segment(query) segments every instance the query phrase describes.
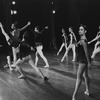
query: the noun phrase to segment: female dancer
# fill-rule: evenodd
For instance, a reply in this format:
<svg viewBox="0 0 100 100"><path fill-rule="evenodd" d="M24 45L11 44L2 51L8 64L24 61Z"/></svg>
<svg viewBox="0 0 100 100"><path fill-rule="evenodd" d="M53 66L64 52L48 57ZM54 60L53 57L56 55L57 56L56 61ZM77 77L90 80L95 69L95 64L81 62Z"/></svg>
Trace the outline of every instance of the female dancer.
<svg viewBox="0 0 100 100"><path fill-rule="evenodd" d="M41 42L42 42L41 37L42 33L44 29L48 29L48 27L46 27L40 32L39 33L39 29L37 25L34 30L35 38L36 54L35 63L36 67L37 66L38 58L38 53L40 56L44 61L46 65L44 66L45 68L49 67L48 61L47 60L43 53L42 48L43 50L43 46Z"/></svg>
<svg viewBox="0 0 100 100"><path fill-rule="evenodd" d="M95 41L97 41L95 44L93 52L91 58L94 59L96 54L100 52L100 31L97 33L97 35L94 39L87 43L89 44ZM99 30L100 30L100 26L99 25Z"/></svg>
<svg viewBox="0 0 100 100"><path fill-rule="evenodd" d="M22 41L20 44L19 49L20 47L20 58L16 61L17 62L13 65L16 66L17 70L19 71L20 75L18 78L22 78L25 77L23 73L23 71L21 67L20 66L22 63L27 62L35 69L35 71L39 73L42 78L44 78L44 80L48 80L48 78L44 76L42 72L41 73L40 69L37 69L39 68L35 66L33 61L32 58L32 51L34 51L34 48L30 46L27 42L26 37L27 39L27 35L28 34L24 33Z"/></svg>
<svg viewBox="0 0 100 100"><path fill-rule="evenodd" d="M63 41L63 42L58 52L57 53L58 56L59 54L63 48L64 46L67 51L67 46L68 38L65 32L65 29L63 27L62 31L63 35L62 33Z"/></svg>
<svg viewBox="0 0 100 100"><path fill-rule="evenodd" d="M77 76L75 88L72 98L72 100L76 100L77 94L78 91L82 82L82 80L83 76L85 80L86 90L84 93L87 95L89 95L89 89L90 83L88 73L88 66L90 66L90 61L88 53L88 49L86 37L85 36L86 32L85 27L81 25L79 28L80 41L79 41L77 45L77 49L78 57L77 55L78 58L77 59L79 63L78 71L77 72Z"/></svg>
<svg viewBox="0 0 100 100"><path fill-rule="evenodd" d="M11 53L11 51L12 53L11 48L14 47L18 46L21 40L17 38L16 39L13 35L13 33L11 37L6 33L1 22L0 21L0 25L3 36L4 35L8 45L8 49L7 60L8 66L10 69L11 70L12 70L11 63L11 58L10 60Z"/></svg>
<svg viewBox="0 0 100 100"><path fill-rule="evenodd" d="M20 34L20 32L24 30L24 29L32 23L29 22L23 27L19 29L16 28L16 26L17 22L16 22L14 23L13 23L11 27L13 30L11 33L15 38L18 38ZM17 60L17 57L18 45L17 45L13 47L12 46L13 56L13 62L14 64Z"/></svg>
<svg viewBox="0 0 100 100"><path fill-rule="evenodd" d="M76 41L77 43L76 37L74 33L72 28L70 26L69 30L70 34L69 33L70 38L70 42L69 46L68 46L66 51L64 55L61 60L61 62L63 62L65 58L68 54L69 50L72 49L73 53L73 60L71 61L75 61L76 55Z"/></svg>

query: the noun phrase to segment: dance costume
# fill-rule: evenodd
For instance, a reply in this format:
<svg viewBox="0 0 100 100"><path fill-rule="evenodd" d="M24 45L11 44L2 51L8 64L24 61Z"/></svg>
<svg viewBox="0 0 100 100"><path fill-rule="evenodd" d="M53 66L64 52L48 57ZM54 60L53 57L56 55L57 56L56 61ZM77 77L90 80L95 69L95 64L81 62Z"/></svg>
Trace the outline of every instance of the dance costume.
<svg viewBox="0 0 100 100"><path fill-rule="evenodd" d="M84 49L82 45L81 46L81 42L77 45L76 51L77 53L77 61L80 63L87 63L88 62L86 57ZM88 48L88 44L86 39L84 39L84 41L87 45L87 49ZM82 40L81 38L80 42L81 40Z"/></svg>

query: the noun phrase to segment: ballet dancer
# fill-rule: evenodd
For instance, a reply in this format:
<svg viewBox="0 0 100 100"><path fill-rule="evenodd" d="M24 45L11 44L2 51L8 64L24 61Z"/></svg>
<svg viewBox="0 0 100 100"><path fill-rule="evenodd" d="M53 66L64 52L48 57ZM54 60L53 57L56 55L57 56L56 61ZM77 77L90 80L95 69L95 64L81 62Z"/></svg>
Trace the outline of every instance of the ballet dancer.
<svg viewBox="0 0 100 100"><path fill-rule="evenodd" d="M13 38L15 37L11 36L11 38L5 31L1 22L0 21L0 26L2 33L4 36L8 45L7 48L8 49L7 52L8 50L7 55L7 65L5 65L11 69L9 70L13 70L11 66L11 57L12 47L18 44L19 44L19 40L17 38L17 40Z"/></svg>
<svg viewBox="0 0 100 100"><path fill-rule="evenodd" d="M44 80L48 80L48 78L44 76L41 70L39 69L37 69L39 68L35 66L33 61L32 58L32 51L34 51L34 48L27 43L27 35L25 32L23 35L22 43L21 41L19 48L20 50L19 54L20 53L19 55L21 56L19 58L14 65L14 67L15 65L17 69L20 74L20 76L18 78L20 79L25 77L24 73L23 75L23 69L22 71L21 64L23 64L25 62L26 64L26 62L30 64L32 67L32 69L33 67L38 74L39 72L39 74Z"/></svg>
<svg viewBox="0 0 100 100"><path fill-rule="evenodd" d="M69 46L68 46L66 51L64 55L61 60L62 63L67 55L68 57L68 53L71 48L73 52L73 60L71 61L75 61L76 57L76 44L77 40L72 28L70 26L69 30L70 34L69 33L70 38L70 42Z"/></svg>
<svg viewBox="0 0 100 100"><path fill-rule="evenodd" d="M95 44L94 49L92 53L91 59L94 60L94 59L96 55L96 54L100 52L100 32L99 31L94 39L87 43L89 44L95 41L97 41ZM99 30L100 30L100 26L99 25Z"/></svg>
<svg viewBox="0 0 100 100"><path fill-rule="evenodd" d="M58 52L57 53L58 56L59 54L63 48L64 46L66 51L67 49L68 38L65 32L65 29L63 27L62 31L63 35L62 33L63 40L62 44Z"/></svg>
<svg viewBox="0 0 100 100"><path fill-rule="evenodd" d="M34 30L35 38L35 43L36 51L35 56L36 54L35 63L36 67L37 66L38 60L39 59L38 56L39 54L41 58L42 58L46 65L45 64L44 68L48 68L49 66L48 61L44 55L42 49L43 51L42 39L41 41L42 35L41 37L43 30L44 32L44 29L48 29L48 27L46 27L40 32L39 31L39 27L37 25Z"/></svg>
<svg viewBox="0 0 100 100"><path fill-rule="evenodd" d="M88 67L91 65L90 62L88 51L88 45L87 40L85 35L86 33L85 26L81 25L79 28L80 41L78 42L77 47L77 59L79 63L78 69L77 72L77 77L76 82L75 89L72 96L72 100L77 100L77 93L79 89L82 82L83 76L85 80L86 90L84 93L89 96L89 93L90 81L88 73Z"/></svg>
<svg viewBox="0 0 100 100"><path fill-rule="evenodd" d="M18 38L20 35L21 30L22 31L30 25L32 23L28 22L24 27L20 28L16 28L16 26L17 22L16 22L12 24L11 27L13 31L9 33L11 33L11 35L12 35L16 38ZM18 45L14 45L16 46L12 47L13 57L13 64L17 61L17 53L19 50L18 49ZM12 66L13 66L14 65L12 65Z"/></svg>

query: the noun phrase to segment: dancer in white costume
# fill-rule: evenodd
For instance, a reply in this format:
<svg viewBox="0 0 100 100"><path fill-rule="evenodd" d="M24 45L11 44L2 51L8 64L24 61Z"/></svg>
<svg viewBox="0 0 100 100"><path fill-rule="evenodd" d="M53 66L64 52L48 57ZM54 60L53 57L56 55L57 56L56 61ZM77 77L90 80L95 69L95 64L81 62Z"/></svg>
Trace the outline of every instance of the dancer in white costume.
<svg viewBox="0 0 100 100"><path fill-rule="evenodd" d="M73 60L71 61L75 61L76 57L76 44L77 40L72 28L70 26L69 30L70 34L69 33L70 38L70 42L69 46L68 46L66 51L64 55L61 60L62 63L67 55L68 57L68 53L71 48L73 52Z"/></svg>
<svg viewBox="0 0 100 100"><path fill-rule="evenodd" d="M46 65L43 67L45 68L49 67L48 61L44 55L42 50L43 48L43 46L41 42L42 42L41 38L43 37L41 36L43 31L44 31L44 29L48 29L48 27L45 27L40 33L39 30L38 26L36 26L34 30L35 37L35 41L36 53L35 64L37 67L38 59L39 59L38 56L39 54L40 56L44 61Z"/></svg>
<svg viewBox="0 0 100 100"><path fill-rule="evenodd" d="M63 40L62 44L58 52L57 53L58 56L60 52L61 52L64 46L66 51L67 50L68 40L68 38L65 32L65 29L63 27L62 31L63 35L62 33Z"/></svg>
<svg viewBox="0 0 100 100"><path fill-rule="evenodd" d="M97 33L97 35L94 39L87 43L89 44L95 41L97 41L95 44L94 49L92 53L92 54L91 58L94 59L96 55L96 54L100 52L100 31ZM100 30L100 26L99 25L99 30Z"/></svg>

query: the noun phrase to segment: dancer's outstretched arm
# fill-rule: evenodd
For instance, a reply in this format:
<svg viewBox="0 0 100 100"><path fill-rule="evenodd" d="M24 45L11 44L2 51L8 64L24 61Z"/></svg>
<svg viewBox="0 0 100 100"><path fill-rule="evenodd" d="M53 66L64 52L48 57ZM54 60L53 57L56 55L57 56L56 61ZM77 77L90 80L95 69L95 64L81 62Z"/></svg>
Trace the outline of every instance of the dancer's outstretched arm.
<svg viewBox="0 0 100 100"><path fill-rule="evenodd" d="M28 27L31 23L32 22L28 22L25 26L19 29L21 31L25 29L26 27L27 29L27 25Z"/></svg>
<svg viewBox="0 0 100 100"><path fill-rule="evenodd" d="M92 40L89 42L87 43L89 44L95 41L100 38L100 34L99 36L97 36Z"/></svg>
<svg viewBox="0 0 100 100"><path fill-rule="evenodd" d="M39 33L43 34L41 33L46 29L48 29L48 26L44 27Z"/></svg>

